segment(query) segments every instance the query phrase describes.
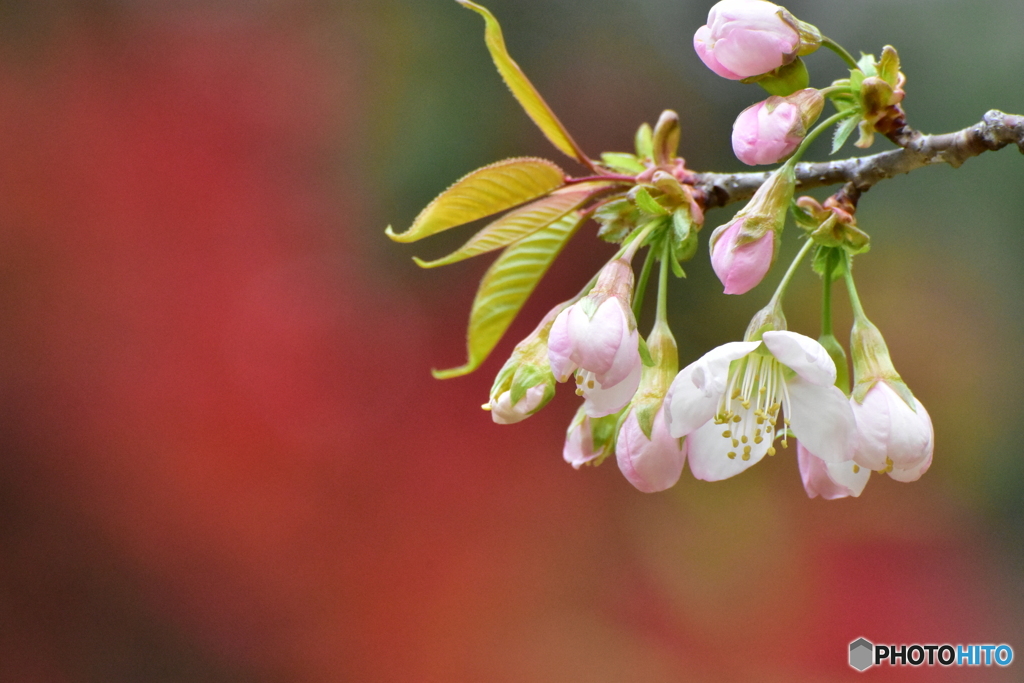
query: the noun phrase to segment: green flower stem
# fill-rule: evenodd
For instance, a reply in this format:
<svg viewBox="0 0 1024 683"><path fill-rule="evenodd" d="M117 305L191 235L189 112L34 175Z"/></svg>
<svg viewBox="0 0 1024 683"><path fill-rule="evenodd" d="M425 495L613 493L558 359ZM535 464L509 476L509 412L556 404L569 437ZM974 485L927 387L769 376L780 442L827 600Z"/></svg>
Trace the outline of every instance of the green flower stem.
<svg viewBox="0 0 1024 683"><path fill-rule="evenodd" d="M849 52L840 45L827 37L823 36L822 39L822 46L831 50L839 56L852 69L858 68L858 62L851 56Z"/></svg>
<svg viewBox="0 0 1024 683"><path fill-rule="evenodd" d="M794 167L797 162L810 145L822 132L836 123L857 113L855 110L847 110L834 114L813 129L804 139L794 153L785 163Z"/></svg>
<svg viewBox="0 0 1024 683"><path fill-rule="evenodd" d="M660 267L658 296L656 312L656 319L657 323L664 323L667 327L667 299L669 260L672 256L672 242L667 233L663 243L664 254L662 254Z"/></svg>
<svg viewBox="0 0 1024 683"><path fill-rule="evenodd" d="M819 90L819 94L824 98L828 98L835 94L851 94L851 87L848 85L832 85ZM566 183L572 182L569 178Z"/></svg>
<svg viewBox="0 0 1024 683"><path fill-rule="evenodd" d="M835 253L833 252L828 255L826 266L826 271L823 278L822 311L822 336L833 336L833 329L831 311L832 277L832 273L835 267Z"/></svg>
<svg viewBox="0 0 1024 683"><path fill-rule="evenodd" d="M778 306L780 305L786 289L798 266L802 260L814 244L812 240L808 239L796 256L780 282L767 307Z"/></svg>
<svg viewBox="0 0 1024 683"><path fill-rule="evenodd" d="M660 226L657 221L652 221L646 225L643 229L635 231L628 236L620 249L610 261L613 261L619 258L624 258L628 261L631 261L633 257L642 245L647 236L655 229Z"/></svg>
<svg viewBox="0 0 1024 683"><path fill-rule="evenodd" d="M867 321L867 319L860 301L852 275L851 268L848 266L845 273L845 279L852 309L855 319L860 320Z"/></svg>
<svg viewBox="0 0 1024 683"><path fill-rule="evenodd" d="M649 248L636 286L634 292L632 306L634 318L639 319L646 288L652 267L655 259L654 248Z"/></svg>

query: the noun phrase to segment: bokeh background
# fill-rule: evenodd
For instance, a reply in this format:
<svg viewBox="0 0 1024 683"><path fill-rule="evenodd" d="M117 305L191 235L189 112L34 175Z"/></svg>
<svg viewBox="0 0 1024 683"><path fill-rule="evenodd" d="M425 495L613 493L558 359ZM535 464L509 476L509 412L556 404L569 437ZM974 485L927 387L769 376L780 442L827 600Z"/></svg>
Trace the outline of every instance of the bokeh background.
<svg viewBox="0 0 1024 683"><path fill-rule="evenodd" d="M611 251L585 231L575 238L489 362L475 375L439 383L428 369L462 364L468 305L488 259L420 272L409 257L435 257L462 243L466 229L413 246L389 243L384 227L406 228L421 207L457 177L492 160L521 155L557 156L509 96L486 56L480 17L447 0L3 0L0 16L0 678L13 683L146 682L567 682L683 681L1022 680L1024 668L852 670L845 664L849 641L1009 643L1024 657L1024 482L1021 342L1024 337L1024 158L1012 149L886 181L863 198L859 218L875 247L856 264L867 311L887 336L897 367L934 418L937 445L932 470L914 485L875 476L859 500L807 500L791 449L724 483L682 482L665 494L641 495L621 477L613 462L576 473L561 460L561 443L577 399L567 390L539 415L514 427L495 426L479 408L506 354L552 304L575 292ZM732 119L761 91L719 79L701 66L689 42L711 0L490 0L512 52L587 152L629 149L636 126L673 107L683 119L682 153L696 170L742 170L727 146ZM788 6L853 51L898 46L909 81L906 108L914 125L931 133L960 129L993 107L1024 114L1024 6L1017 0L800 2ZM769 295L777 274L747 297L724 297L702 251L672 290L672 312L683 364L737 335ZM807 271L795 282L786 307L792 329L816 335L819 287ZM808 59L815 86L842 75L839 60L824 52ZM716 210L708 225L725 222L732 210ZM840 326L848 323L848 308L839 294Z"/></svg>

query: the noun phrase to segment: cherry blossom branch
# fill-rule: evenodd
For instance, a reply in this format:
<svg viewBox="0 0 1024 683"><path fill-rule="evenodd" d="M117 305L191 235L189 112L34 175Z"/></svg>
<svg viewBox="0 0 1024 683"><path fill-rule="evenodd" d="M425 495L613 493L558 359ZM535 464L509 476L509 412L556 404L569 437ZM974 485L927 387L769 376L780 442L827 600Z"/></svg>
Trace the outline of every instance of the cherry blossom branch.
<svg viewBox="0 0 1024 683"><path fill-rule="evenodd" d="M906 126L889 136L902 148L872 155L827 162L803 162L796 165L797 188L804 189L845 183L844 191L854 199L880 181L929 165L945 163L957 168L969 158L1013 144L1024 154L1024 116L1007 114L997 110L989 110L979 123L952 133L933 135L925 135ZM720 207L750 198L769 176L770 172L753 173L697 173L696 186L705 192L707 199L706 208Z"/></svg>

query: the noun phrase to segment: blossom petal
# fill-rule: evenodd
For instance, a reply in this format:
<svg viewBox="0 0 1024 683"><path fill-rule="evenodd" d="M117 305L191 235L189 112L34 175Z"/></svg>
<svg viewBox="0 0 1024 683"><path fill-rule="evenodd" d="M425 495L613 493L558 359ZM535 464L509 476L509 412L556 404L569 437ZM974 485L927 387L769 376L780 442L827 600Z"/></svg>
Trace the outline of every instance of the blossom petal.
<svg viewBox="0 0 1024 683"><path fill-rule="evenodd" d="M622 343L627 322L620 305L614 298L609 298L601 304L590 318L579 303L569 308L568 323L568 332L572 341L573 351L572 358L580 367L601 376L611 368L617 351Z"/></svg>
<svg viewBox="0 0 1024 683"><path fill-rule="evenodd" d="M619 467L626 479L642 492L651 493L668 489L678 481L684 465L686 456L686 443L670 436L665 425L663 410L656 413L652 426L651 439L646 437L639 425L634 411L630 411L619 433L616 445L616 456Z"/></svg>
<svg viewBox="0 0 1024 683"><path fill-rule="evenodd" d="M565 382L578 366L571 360L572 348L572 342L569 334L568 325L569 307L559 313L552 324L548 339L548 356L552 372L558 382Z"/></svg>
<svg viewBox="0 0 1024 683"><path fill-rule="evenodd" d="M932 462L933 456L933 445L934 439L932 423L929 415L922 405L915 399L917 406L917 412L920 416L923 423L929 436L929 440L926 449L926 457L921 463L907 468L899 468L894 465L893 469L889 472L889 476L895 480L902 482L908 482L915 481L921 477L929 468Z"/></svg>
<svg viewBox="0 0 1024 683"><path fill-rule="evenodd" d="M585 399L584 410L589 417L603 417L618 412L632 399L639 385L642 374L642 366L639 362L627 377L620 382L607 388L599 384L594 389L583 388L583 395Z"/></svg>
<svg viewBox="0 0 1024 683"><path fill-rule="evenodd" d="M759 342L731 342L715 348L682 370L673 381L665 400L666 421L671 435L676 438L689 434L711 419L715 414L718 402L725 390L730 363L747 355L759 346Z"/></svg>
<svg viewBox="0 0 1024 683"><path fill-rule="evenodd" d="M593 448L592 434L588 418L571 425L567 433L563 451L563 459L575 469L579 469L583 465L597 458L601 453Z"/></svg>
<svg viewBox="0 0 1024 683"><path fill-rule="evenodd" d="M809 451L802 443L798 443L797 454L799 467L805 489L809 497L813 498L819 495L824 499L831 500L849 496L856 497L861 494L868 480L871 470L862 468L852 462L836 463L826 463Z"/></svg>
<svg viewBox="0 0 1024 683"><path fill-rule="evenodd" d="M834 384L836 379L836 370L834 362L820 343L802 334L784 330L782 331L768 331L763 334L763 341L772 355L784 365L790 368L806 381L821 386L828 386Z"/></svg>
<svg viewBox="0 0 1024 683"><path fill-rule="evenodd" d="M713 40L711 36L711 30L706 24L697 30L694 36L694 49L700 58L713 72L722 77L732 80L739 80L743 77L726 68L718 61L714 54L713 45Z"/></svg>
<svg viewBox="0 0 1024 683"><path fill-rule="evenodd" d="M853 458L857 444L857 425L851 408L844 394L835 386L822 386L797 378L787 382L791 414L786 416L790 423L790 427L797 438L809 451L828 463L844 462Z"/></svg>
<svg viewBox="0 0 1024 683"><path fill-rule="evenodd" d="M639 334L635 327L631 332L628 325L622 325L622 337L613 357L611 365L607 371L602 374L597 374L598 379L605 387L617 384L633 373L635 369L642 366L642 361L639 352Z"/></svg>
<svg viewBox="0 0 1024 683"><path fill-rule="evenodd" d="M742 449L734 446L731 438L723 437L722 433L729 426L716 424L712 421L708 421L701 427L687 437L688 449L687 457L694 477L706 481L719 481L736 475L752 466L761 460L771 445L770 439L763 439L759 445L752 442L748 460L742 458ZM754 421L753 408L745 410L740 409L741 422L732 425L741 424L746 420ZM730 458L728 453L735 453L734 457Z"/></svg>

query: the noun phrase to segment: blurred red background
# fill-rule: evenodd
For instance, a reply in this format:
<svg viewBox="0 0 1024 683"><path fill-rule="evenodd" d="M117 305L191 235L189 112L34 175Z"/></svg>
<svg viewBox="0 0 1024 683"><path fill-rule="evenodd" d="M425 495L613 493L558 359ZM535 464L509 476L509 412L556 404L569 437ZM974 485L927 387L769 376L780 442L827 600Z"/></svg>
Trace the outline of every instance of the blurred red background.
<svg viewBox="0 0 1024 683"><path fill-rule="evenodd" d="M479 18L448 2L8 2L0 11L0 677L5 681L842 681L857 675L845 663L849 641L1009 643L1022 652L1022 519L1020 312L1023 161L1009 150L952 169L931 169L877 187L864 201L860 224L875 235L875 251L859 261L868 313L887 335L898 367L936 421L937 444L933 471L911 486L876 477L859 500L806 500L791 452L720 485L684 480L668 493L647 496L632 489L611 463L576 473L561 461L561 439L576 405L565 395L523 425L498 427L479 408L504 355L552 303L577 290L608 251L586 234L576 239L485 368L470 377L438 383L427 370L462 363L464 321L483 262L419 272L407 257L442 252L464 234L412 248L386 242L384 226L405 227L422 205L459 175L504 155L554 155L502 87L485 55ZM694 168L739 169L726 144L732 117L759 94L705 74L687 45L710 4L496 2L511 49L588 151L627 148L636 125L673 106L687 122L682 151ZM971 124L990 106L1024 113L1018 43L1000 45L1001 25L1020 26L1022 9L1009 0L970 13L927 16L880 2L835 11L802 3L789 7L850 47L876 51L886 40L900 47L912 89L906 108L924 130L945 131ZM683 363L741 333L761 293L726 301L700 256L673 301ZM1018 662L1008 669L872 669L874 680L1020 680ZM816 331L817 289L808 273L786 310L794 330ZM993 39L950 47L972 25Z"/></svg>

